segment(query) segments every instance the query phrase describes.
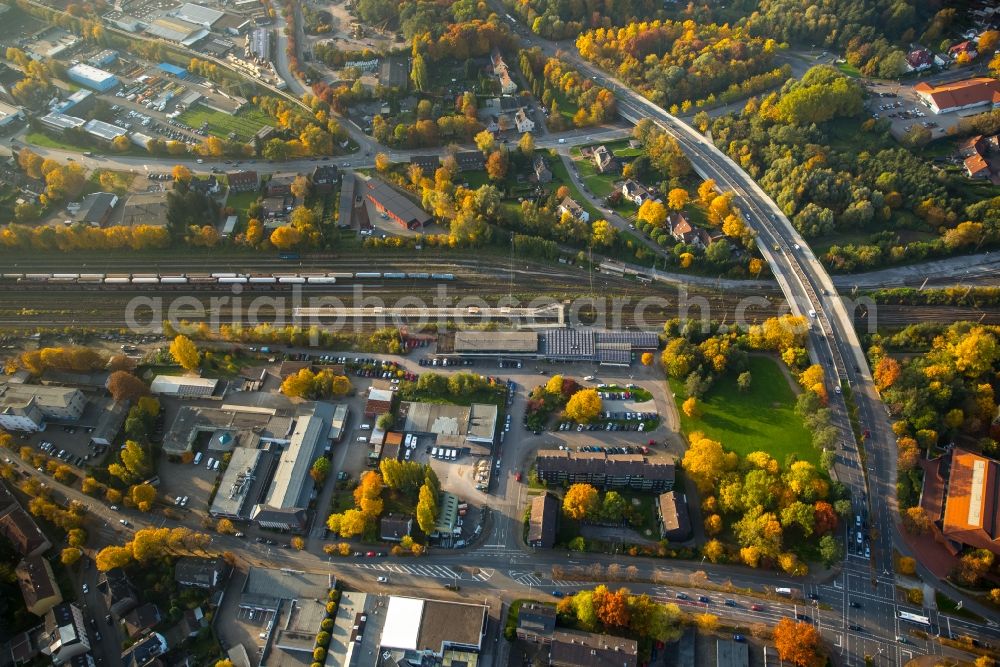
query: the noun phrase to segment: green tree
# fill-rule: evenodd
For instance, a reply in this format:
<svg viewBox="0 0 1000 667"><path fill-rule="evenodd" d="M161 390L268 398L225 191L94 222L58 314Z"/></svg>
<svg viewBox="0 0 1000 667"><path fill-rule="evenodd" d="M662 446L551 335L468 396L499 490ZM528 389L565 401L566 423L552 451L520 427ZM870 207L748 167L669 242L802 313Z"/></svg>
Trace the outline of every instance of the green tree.
<svg viewBox="0 0 1000 667"><path fill-rule="evenodd" d="M321 485L323 484L328 476L331 469L331 464L329 459L324 456L319 456L313 463L310 470L310 474L316 484Z"/></svg>

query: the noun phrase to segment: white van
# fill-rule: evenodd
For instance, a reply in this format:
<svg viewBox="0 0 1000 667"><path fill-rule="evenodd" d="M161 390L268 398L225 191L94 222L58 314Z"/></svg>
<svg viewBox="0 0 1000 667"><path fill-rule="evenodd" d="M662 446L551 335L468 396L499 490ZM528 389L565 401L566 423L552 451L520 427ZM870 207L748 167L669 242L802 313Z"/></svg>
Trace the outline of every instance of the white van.
<svg viewBox="0 0 1000 667"><path fill-rule="evenodd" d="M206 465L206 469L210 470L212 468L213 464L215 461L215 459L210 457L208 460Z"/></svg>
<svg viewBox="0 0 1000 667"><path fill-rule="evenodd" d="M213 465L212 469L215 471L219 470L220 466L220 461L218 460L217 459Z"/></svg>
<svg viewBox="0 0 1000 667"><path fill-rule="evenodd" d="M458 451L455 449L451 449L450 452L450 456L451 460L456 460L458 456Z"/></svg>
<svg viewBox="0 0 1000 667"><path fill-rule="evenodd" d="M193 460L193 464L196 465L200 464L201 461L203 457L203 455L201 452L197 452Z"/></svg>
<svg viewBox="0 0 1000 667"><path fill-rule="evenodd" d="M371 430L372 426L369 424L363 424L360 426L360 430L366 430L364 431Z"/></svg>
<svg viewBox="0 0 1000 667"><path fill-rule="evenodd" d="M367 436L360 436L357 438L357 442L362 443L367 443L368 439Z"/></svg>
<svg viewBox="0 0 1000 667"><path fill-rule="evenodd" d="M437 458L438 454L438 450L439 451L437 447L433 447L431 453L432 457Z"/></svg>

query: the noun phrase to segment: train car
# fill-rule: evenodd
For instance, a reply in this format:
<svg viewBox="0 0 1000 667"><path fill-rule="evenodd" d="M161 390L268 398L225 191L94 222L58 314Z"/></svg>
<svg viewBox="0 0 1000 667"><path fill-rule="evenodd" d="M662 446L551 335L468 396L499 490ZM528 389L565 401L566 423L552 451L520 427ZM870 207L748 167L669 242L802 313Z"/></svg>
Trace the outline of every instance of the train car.
<svg viewBox="0 0 1000 667"><path fill-rule="evenodd" d="M42 274L28 273L23 276L20 280L24 282L41 283L48 282L50 278L50 274Z"/></svg>
<svg viewBox="0 0 1000 667"><path fill-rule="evenodd" d="M231 277L220 277L216 280L220 284L246 284L249 279L245 276L233 276Z"/></svg>
<svg viewBox="0 0 1000 667"><path fill-rule="evenodd" d="M217 281L217 279L207 274L188 274L188 280L190 284L215 284Z"/></svg>
<svg viewBox="0 0 1000 667"><path fill-rule="evenodd" d="M52 276L46 281L50 284L76 284L78 280L78 277L74 277L62 276L63 277Z"/></svg>
<svg viewBox="0 0 1000 667"><path fill-rule="evenodd" d="M303 284L306 282L306 278L295 274L285 275L280 275L276 276L278 284Z"/></svg>
<svg viewBox="0 0 1000 667"><path fill-rule="evenodd" d="M131 284L158 284L160 281L159 275L155 274L133 274Z"/></svg>
<svg viewBox="0 0 1000 667"><path fill-rule="evenodd" d="M252 284L273 284L277 282L277 277L272 276L255 275L257 276L249 276L248 282Z"/></svg>
<svg viewBox="0 0 1000 667"><path fill-rule="evenodd" d="M75 281L79 279L79 274L75 273L55 273L57 274L52 274L51 278L61 281Z"/></svg>
<svg viewBox="0 0 1000 667"><path fill-rule="evenodd" d="M310 284L335 284L338 280L334 277L330 276L309 276L306 281Z"/></svg>
<svg viewBox="0 0 1000 667"><path fill-rule="evenodd" d="M131 276L128 274L111 274L104 278L104 284L129 284Z"/></svg>
<svg viewBox="0 0 1000 667"><path fill-rule="evenodd" d="M407 274L405 273L395 273L397 272L390 273L388 272L383 274L384 279L405 279Z"/></svg>
<svg viewBox="0 0 1000 667"><path fill-rule="evenodd" d="M188 282L188 278L183 275L170 275L166 276L161 276L160 281L161 284L185 284Z"/></svg>
<svg viewBox="0 0 1000 667"><path fill-rule="evenodd" d="M3 273L1 277L5 280L20 280L24 274L20 273Z"/></svg>
<svg viewBox="0 0 1000 667"><path fill-rule="evenodd" d="M359 272L355 274L355 279L381 279L383 275L379 272Z"/></svg>
<svg viewBox="0 0 1000 667"><path fill-rule="evenodd" d="M431 273L431 278L435 280L441 280L450 281L455 279L454 274L450 273Z"/></svg>
<svg viewBox="0 0 1000 667"><path fill-rule="evenodd" d="M102 283L105 277L105 274L80 274L79 282L84 283Z"/></svg>
<svg viewBox="0 0 1000 667"><path fill-rule="evenodd" d="M330 277L333 277L339 279L350 279L354 278L354 273L350 272L330 272L326 274Z"/></svg>
<svg viewBox="0 0 1000 667"><path fill-rule="evenodd" d="M237 277L237 273L225 272L216 272L211 274L211 277L216 278L228 278Z"/></svg>
<svg viewBox="0 0 1000 667"><path fill-rule="evenodd" d="M407 277L411 279L420 279L425 280L430 278L430 273L407 273Z"/></svg>

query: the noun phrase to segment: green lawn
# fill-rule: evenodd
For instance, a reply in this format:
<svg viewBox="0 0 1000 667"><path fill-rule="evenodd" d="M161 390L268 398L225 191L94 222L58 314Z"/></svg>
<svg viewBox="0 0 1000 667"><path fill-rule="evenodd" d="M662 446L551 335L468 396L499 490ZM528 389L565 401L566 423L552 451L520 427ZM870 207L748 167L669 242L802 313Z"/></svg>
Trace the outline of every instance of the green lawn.
<svg viewBox="0 0 1000 667"><path fill-rule="evenodd" d="M748 363L752 378L751 389L745 393L738 392L734 376L728 375L719 378L701 402L701 415L693 420L680 411L681 426L685 433L700 431L710 438L721 442L724 447L743 456L754 451L767 451L782 464L790 453L818 465L820 453L812 446L810 434L794 411L796 395L776 361L769 357L751 356ZM684 380L670 379L670 386L677 398L678 406L684 401Z"/></svg>
<svg viewBox="0 0 1000 667"><path fill-rule="evenodd" d="M247 222L247 209L255 200L262 195L258 192L241 192L230 194L227 199L226 206L235 209L241 223Z"/></svg>
<svg viewBox="0 0 1000 667"><path fill-rule="evenodd" d="M613 191L615 182L620 179L620 173L614 173L602 174L598 172L594 162L590 159L579 158L573 161L576 166L582 180L595 196L602 198L606 197Z"/></svg>
<svg viewBox="0 0 1000 667"><path fill-rule="evenodd" d="M107 149L101 149L89 144L79 144L71 142L63 138L54 137L40 131L36 131L25 134L25 139L27 143L47 148L78 152L93 151L96 153L112 153L116 155L149 156L149 153L135 145L130 143L128 150L123 152L111 151Z"/></svg>
<svg viewBox="0 0 1000 667"><path fill-rule="evenodd" d="M855 67L845 62L843 63L838 63L837 68L843 73L848 76L856 78L860 78L862 76L860 71Z"/></svg>
<svg viewBox="0 0 1000 667"><path fill-rule="evenodd" d="M233 115L223 113L200 106L184 112L177 118L182 122L196 129L201 128L203 124L207 123L207 130L210 134L222 138L227 138L231 132L235 132L238 140L246 142L251 140L253 136L263 127L272 123L272 119L261 110L255 107L248 107Z"/></svg>
<svg viewBox="0 0 1000 667"><path fill-rule="evenodd" d="M552 173L553 177L549 187L556 189L561 185L566 185L570 191L570 197L577 201L590 215L590 222L592 223L598 220L604 219L604 215L590 204L583 196L570 178L566 167L558 156L554 156L549 159L549 167Z"/></svg>

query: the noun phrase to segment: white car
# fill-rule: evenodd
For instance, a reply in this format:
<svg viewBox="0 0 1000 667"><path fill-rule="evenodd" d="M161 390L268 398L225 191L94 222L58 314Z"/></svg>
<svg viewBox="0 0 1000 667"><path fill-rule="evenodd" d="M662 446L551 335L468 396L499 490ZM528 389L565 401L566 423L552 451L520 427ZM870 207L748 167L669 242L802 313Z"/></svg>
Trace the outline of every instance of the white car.
<svg viewBox="0 0 1000 667"><path fill-rule="evenodd" d="M388 581L388 577L386 576L381 576L377 577L377 582L380 583L387 583Z"/></svg>
<svg viewBox="0 0 1000 667"><path fill-rule="evenodd" d="M85 583L83 584L82 585L82 590L83 594L88 594L89 592L89 588L87 584Z"/></svg>

